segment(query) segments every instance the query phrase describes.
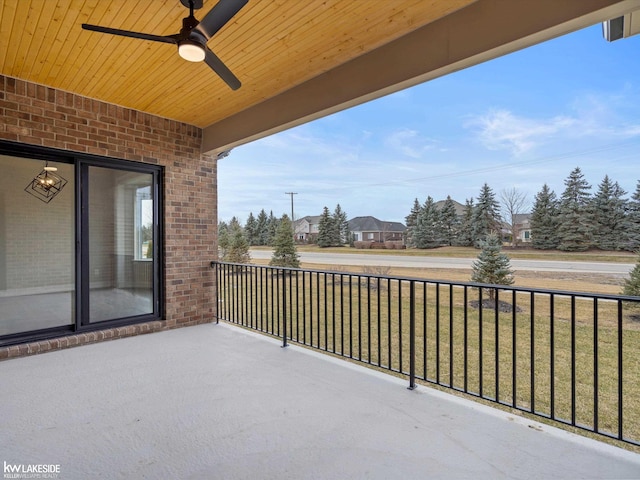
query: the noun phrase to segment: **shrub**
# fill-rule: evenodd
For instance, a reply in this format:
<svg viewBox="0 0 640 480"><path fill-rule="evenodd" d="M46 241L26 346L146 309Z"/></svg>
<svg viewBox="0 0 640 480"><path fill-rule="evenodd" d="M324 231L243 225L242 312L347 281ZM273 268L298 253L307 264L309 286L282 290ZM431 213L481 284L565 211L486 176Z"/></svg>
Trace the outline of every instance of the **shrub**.
<svg viewBox="0 0 640 480"><path fill-rule="evenodd" d="M623 290L621 294L631 296L640 296L640 256L639 254L637 262L635 266L630 273L629 278L625 280Z"/></svg>
<svg viewBox="0 0 640 480"><path fill-rule="evenodd" d="M471 280L474 282L499 285L510 285L514 283L513 273L508 256L501 252L501 247L499 238L494 234L487 234L485 241L480 242L482 250L479 255L477 260L472 264L472 275ZM495 297L495 289L490 289L489 294L492 301Z"/></svg>

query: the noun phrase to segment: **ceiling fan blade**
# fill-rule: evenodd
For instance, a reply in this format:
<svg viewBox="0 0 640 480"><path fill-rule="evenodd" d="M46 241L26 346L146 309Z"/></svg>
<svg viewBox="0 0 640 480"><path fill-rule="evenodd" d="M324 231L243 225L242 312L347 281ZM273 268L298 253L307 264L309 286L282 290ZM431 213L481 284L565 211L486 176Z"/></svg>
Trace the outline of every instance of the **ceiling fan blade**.
<svg viewBox="0 0 640 480"><path fill-rule="evenodd" d="M205 48L205 63L221 77L223 81L227 83L232 90L236 90L241 87L241 82L209 48Z"/></svg>
<svg viewBox="0 0 640 480"><path fill-rule="evenodd" d="M197 30L209 40L217 32L249 1L247 0L220 0L205 16L195 28Z"/></svg>
<svg viewBox="0 0 640 480"><path fill-rule="evenodd" d="M171 36L162 36L131 31L111 28L88 24L82 24L82 29L115 35L159 42L172 44L176 44L177 40Z"/></svg>

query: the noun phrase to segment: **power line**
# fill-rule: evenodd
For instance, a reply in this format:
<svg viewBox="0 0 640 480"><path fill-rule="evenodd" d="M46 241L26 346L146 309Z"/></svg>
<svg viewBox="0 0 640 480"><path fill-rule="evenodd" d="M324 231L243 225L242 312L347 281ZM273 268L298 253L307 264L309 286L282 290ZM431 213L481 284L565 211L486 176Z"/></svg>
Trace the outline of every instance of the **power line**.
<svg viewBox="0 0 640 480"><path fill-rule="evenodd" d="M419 182L461 177L521 167L537 165L554 161L565 160L590 154L603 152L635 144L638 141L635 139L630 141L604 145L587 149L570 151L555 155L527 160L496 165L474 169L465 170L443 174L386 181L378 183L359 184L355 183L344 186L329 188L315 189L321 191L332 191L350 189L350 190L362 188L381 187L396 185L408 185Z"/></svg>

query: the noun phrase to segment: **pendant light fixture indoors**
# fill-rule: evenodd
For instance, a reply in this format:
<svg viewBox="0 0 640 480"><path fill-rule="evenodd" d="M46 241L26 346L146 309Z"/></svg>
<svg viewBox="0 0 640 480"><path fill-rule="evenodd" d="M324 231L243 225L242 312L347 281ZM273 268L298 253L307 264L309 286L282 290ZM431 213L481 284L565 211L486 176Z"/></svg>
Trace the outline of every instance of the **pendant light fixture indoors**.
<svg viewBox="0 0 640 480"><path fill-rule="evenodd" d="M57 173L57 167L49 166L47 161L43 170L25 187L25 191L30 194L39 199L45 203L49 203L62 189L67 184L67 180Z"/></svg>

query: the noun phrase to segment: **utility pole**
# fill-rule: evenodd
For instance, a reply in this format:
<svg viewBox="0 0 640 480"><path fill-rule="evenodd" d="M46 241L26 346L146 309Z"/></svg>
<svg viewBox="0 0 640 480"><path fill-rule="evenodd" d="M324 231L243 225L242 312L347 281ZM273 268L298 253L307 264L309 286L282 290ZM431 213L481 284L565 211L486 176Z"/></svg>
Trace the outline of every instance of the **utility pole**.
<svg viewBox="0 0 640 480"><path fill-rule="evenodd" d="M293 195L299 194L296 192L285 192L286 195L290 195L291 199L291 221L293 225L294 217L294 204Z"/></svg>
<svg viewBox="0 0 640 480"><path fill-rule="evenodd" d="M286 195L290 195L291 201L291 220L292 232L294 237L294 241L295 241L295 237L294 216L294 203L293 196L297 194L297 192L285 192Z"/></svg>

